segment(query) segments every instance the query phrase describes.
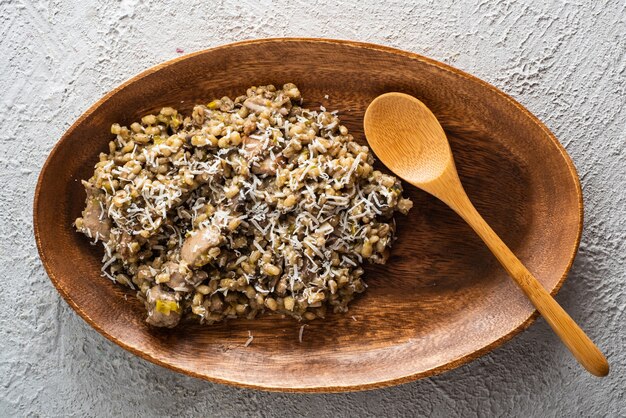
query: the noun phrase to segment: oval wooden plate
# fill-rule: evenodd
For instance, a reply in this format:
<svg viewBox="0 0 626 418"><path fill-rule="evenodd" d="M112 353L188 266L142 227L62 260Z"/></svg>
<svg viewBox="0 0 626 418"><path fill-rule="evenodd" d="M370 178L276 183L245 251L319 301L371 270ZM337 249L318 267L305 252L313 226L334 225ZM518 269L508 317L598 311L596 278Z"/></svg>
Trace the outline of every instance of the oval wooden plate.
<svg viewBox="0 0 626 418"><path fill-rule="evenodd" d="M407 218L397 214L398 237L387 265L366 268L367 291L353 302L349 314L334 314L306 326L301 344L298 338L300 324L291 319L268 315L253 321L237 320L214 326L187 325L173 330L152 330L144 321L144 308L130 292L100 276L102 250L74 231L72 223L83 207L85 195L79 180L90 176L99 152L106 150L112 122L129 123L166 105L188 111L194 103L241 94L251 85L297 83L308 107L338 110L341 118L358 140L364 142L362 117L372 98L389 91L405 92L418 98L431 108L448 133L462 181L478 210L546 288L556 293L572 263L579 243L582 221L581 189L574 166L554 135L535 117L514 100L487 83L441 63L410 53L375 45L343 41L306 39L267 39L230 44L179 58L147 70L112 91L81 116L54 147L40 174L34 201L34 232L44 268L63 297L94 328L115 343L145 359L183 373L217 382L278 391L343 391L375 388L409 381L447 371L487 353L530 325L535 317L534 309L478 238L460 218L440 202L410 186L405 188L416 205ZM244 347L249 330L254 337L252 345Z"/></svg>

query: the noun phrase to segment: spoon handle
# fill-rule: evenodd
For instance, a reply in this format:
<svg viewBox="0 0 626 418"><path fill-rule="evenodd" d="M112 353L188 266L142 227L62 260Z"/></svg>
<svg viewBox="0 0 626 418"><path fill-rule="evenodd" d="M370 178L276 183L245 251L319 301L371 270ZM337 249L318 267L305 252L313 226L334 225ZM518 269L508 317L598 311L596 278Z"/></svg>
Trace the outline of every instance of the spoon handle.
<svg viewBox="0 0 626 418"><path fill-rule="evenodd" d="M607 360L599 349L576 323L546 290L513 253L485 221L465 195L466 198L456 202L451 206L474 230L482 239L509 274L523 291L577 360L592 374L601 377L606 376L610 370Z"/></svg>

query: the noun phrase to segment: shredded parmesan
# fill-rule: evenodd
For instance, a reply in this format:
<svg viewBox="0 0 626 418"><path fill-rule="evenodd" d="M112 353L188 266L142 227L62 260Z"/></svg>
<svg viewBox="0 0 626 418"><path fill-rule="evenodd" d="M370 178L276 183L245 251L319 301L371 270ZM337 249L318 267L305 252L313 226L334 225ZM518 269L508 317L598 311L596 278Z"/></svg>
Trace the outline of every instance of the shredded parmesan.
<svg viewBox="0 0 626 418"><path fill-rule="evenodd" d="M302 325L299 330L299 334L298 339L301 344L303 341L303 337L304 329L306 325Z"/></svg>
<svg viewBox="0 0 626 418"><path fill-rule="evenodd" d="M248 331L248 338L244 344L244 347L247 347L253 342L254 338L251 333L251 331Z"/></svg>

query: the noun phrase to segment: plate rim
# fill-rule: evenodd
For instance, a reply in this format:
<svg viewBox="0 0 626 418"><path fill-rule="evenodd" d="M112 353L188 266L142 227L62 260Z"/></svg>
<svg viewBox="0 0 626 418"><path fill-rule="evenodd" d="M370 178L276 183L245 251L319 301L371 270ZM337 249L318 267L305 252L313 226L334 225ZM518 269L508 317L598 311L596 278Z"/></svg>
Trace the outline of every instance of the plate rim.
<svg viewBox="0 0 626 418"><path fill-rule="evenodd" d="M112 96L129 85L161 69L184 60L215 51L239 46L286 42L306 42L348 46L353 48L366 49L398 55L429 65L479 84L505 99L520 111L544 132L560 153L574 182L575 189L578 199L578 216L577 235L569 255L569 260L564 272L550 293L555 296L562 286L571 269L578 251L582 234L584 218L584 204L580 179L574 164L564 147L541 120L512 97L495 86L479 78L447 64L419 54L392 47L372 43L341 39L298 37L272 37L246 40L218 45L168 60L153 66L128 79L104 95L79 116L76 120L63 134L50 151L40 171L34 193L33 208L33 231L40 259L48 277L63 298L73 310L95 330L112 342L138 357L165 368L185 375L230 386L274 392L307 393L333 393L362 391L394 386L441 374L471 362L498 348L529 327L537 318L539 314L536 308L526 320L503 336L477 350L439 366L416 373L409 373L401 377L380 380L359 384L321 386L283 387L249 383L210 376L169 363L166 358L156 356L140 350L111 335L101 327L74 301L48 265L48 258L42 246L38 220L39 198L44 178L49 165L60 147L80 124Z"/></svg>

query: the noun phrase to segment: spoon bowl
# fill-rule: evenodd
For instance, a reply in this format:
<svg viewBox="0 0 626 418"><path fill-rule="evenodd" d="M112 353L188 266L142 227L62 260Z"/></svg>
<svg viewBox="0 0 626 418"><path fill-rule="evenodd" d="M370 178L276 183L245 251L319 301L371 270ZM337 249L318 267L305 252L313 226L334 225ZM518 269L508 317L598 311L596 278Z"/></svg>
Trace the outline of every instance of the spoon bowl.
<svg viewBox="0 0 626 418"><path fill-rule="evenodd" d="M453 161L452 154L444 131L434 115L421 101L410 95L399 93L388 93L377 97L366 110L365 119L365 132L370 146L382 163L389 167L393 166L394 173L408 182L421 184L425 185L431 181L441 176ZM409 118L405 117L407 111L416 116ZM387 134L394 131L394 135ZM367 121L376 121L368 124Z"/></svg>

